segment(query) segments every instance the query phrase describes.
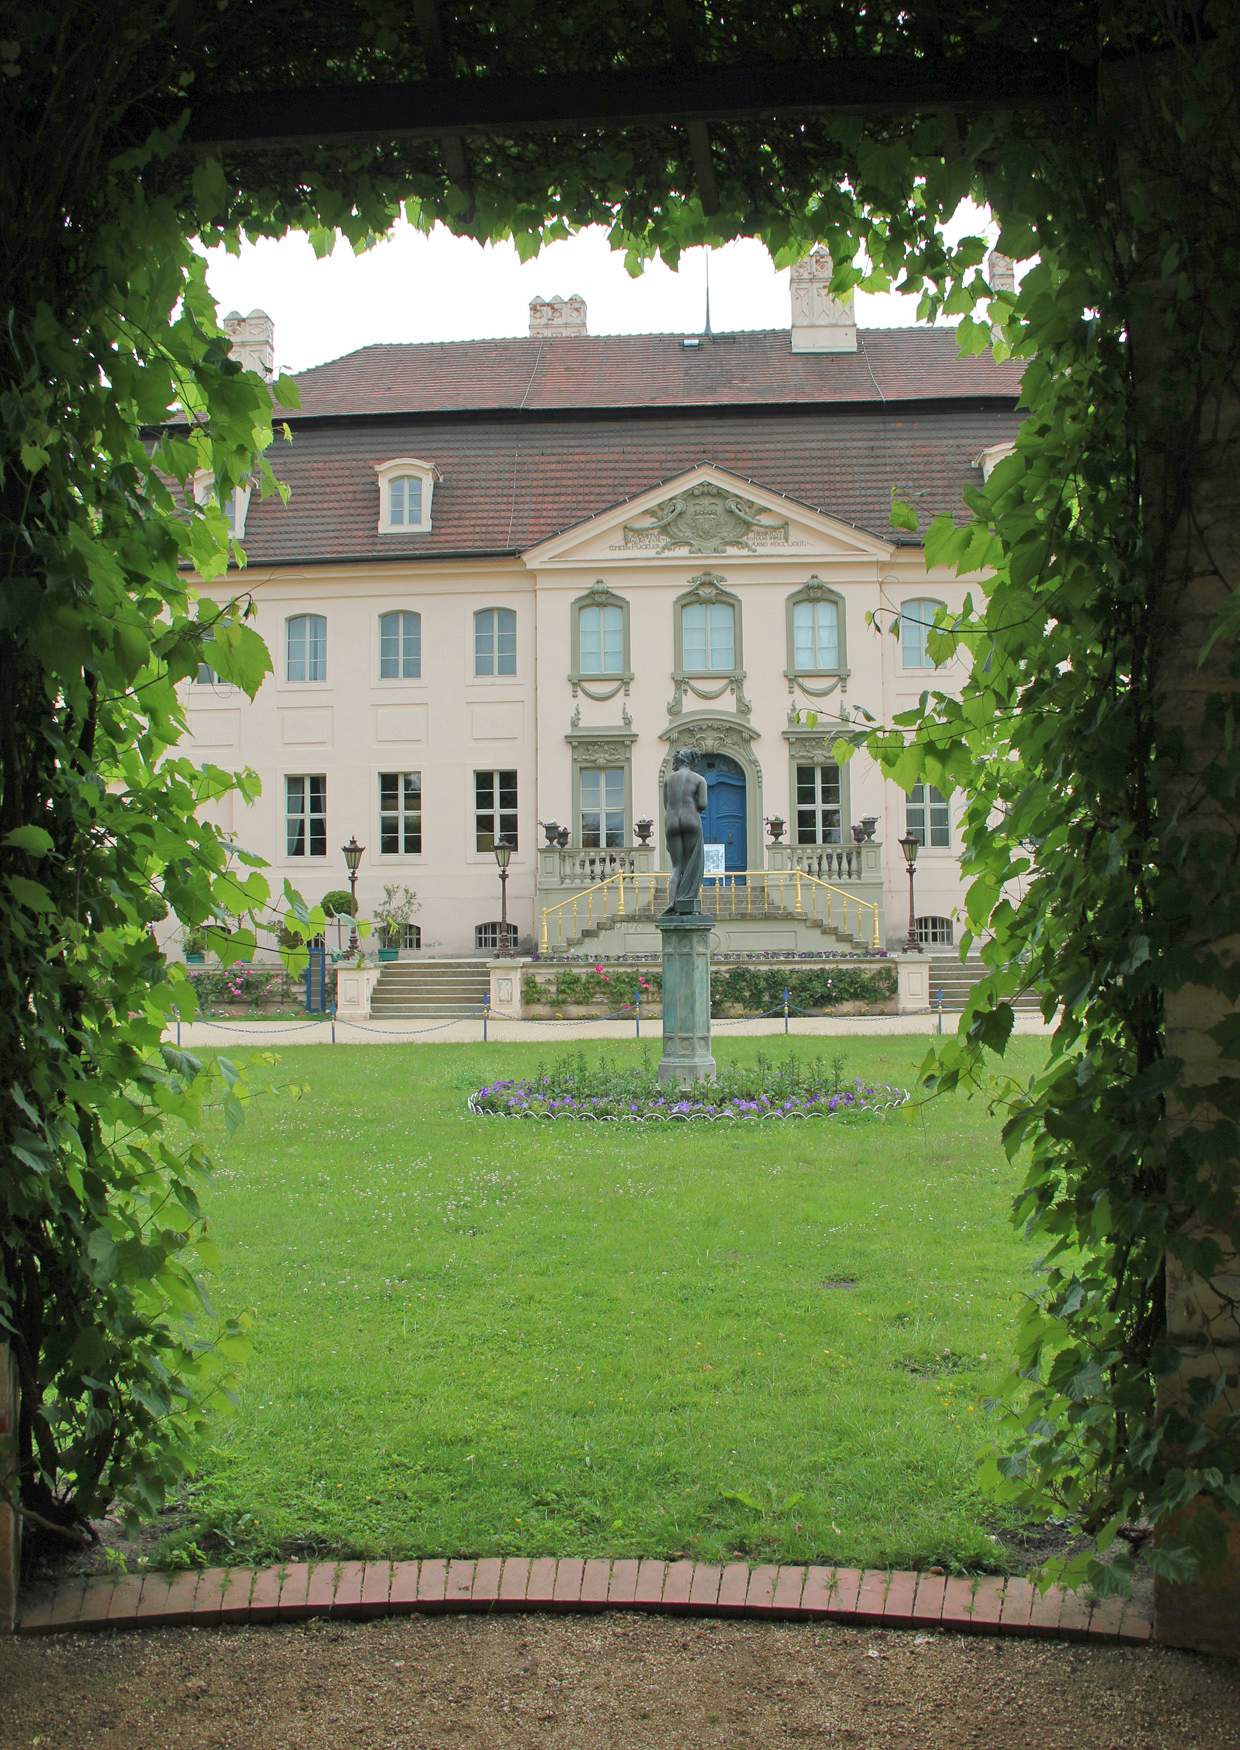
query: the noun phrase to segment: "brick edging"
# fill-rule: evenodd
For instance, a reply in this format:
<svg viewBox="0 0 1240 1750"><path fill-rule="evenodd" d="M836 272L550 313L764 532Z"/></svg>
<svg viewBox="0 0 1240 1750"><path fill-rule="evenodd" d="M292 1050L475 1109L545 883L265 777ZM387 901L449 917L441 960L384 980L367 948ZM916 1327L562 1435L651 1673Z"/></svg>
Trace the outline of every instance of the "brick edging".
<svg viewBox="0 0 1240 1750"><path fill-rule="evenodd" d="M1053 1588L1043 1594L1026 1579L791 1565L705 1564L685 1560L497 1558L295 1563L265 1567L154 1572L65 1581L20 1611L18 1633L34 1634L86 1629L260 1623L320 1617L365 1618L416 1612L519 1610L577 1611L623 1609L755 1619L822 1620L857 1626L883 1626L1136 1644L1151 1640L1152 1621L1127 1599L1090 1600L1085 1593Z"/></svg>

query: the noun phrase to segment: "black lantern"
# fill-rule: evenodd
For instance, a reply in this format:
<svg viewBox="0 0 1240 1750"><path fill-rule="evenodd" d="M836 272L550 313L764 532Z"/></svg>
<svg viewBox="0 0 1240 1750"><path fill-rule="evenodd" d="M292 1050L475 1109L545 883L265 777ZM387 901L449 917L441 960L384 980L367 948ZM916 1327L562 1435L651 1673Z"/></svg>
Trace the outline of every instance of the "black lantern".
<svg viewBox="0 0 1240 1750"><path fill-rule="evenodd" d="M507 921L506 900L506 889L509 871L509 865L514 847L510 840L502 837L494 841L493 850L498 870L501 889L501 902L500 937L497 949L498 956L507 957L512 954Z"/></svg>
<svg viewBox="0 0 1240 1750"><path fill-rule="evenodd" d="M355 835L351 835L349 842L341 848L348 873L350 892L351 933L347 951L352 955L358 954L360 945L356 927L357 909L356 887L358 870L365 848L357 842Z"/></svg>
<svg viewBox="0 0 1240 1750"><path fill-rule="evenodd" d="M905 948L908 952L921 952L921 944L917 934L914 895L915 868L921 841L912 832L907 832L898 842L907 864L909 883L909 909L908 932Z"/></svg>

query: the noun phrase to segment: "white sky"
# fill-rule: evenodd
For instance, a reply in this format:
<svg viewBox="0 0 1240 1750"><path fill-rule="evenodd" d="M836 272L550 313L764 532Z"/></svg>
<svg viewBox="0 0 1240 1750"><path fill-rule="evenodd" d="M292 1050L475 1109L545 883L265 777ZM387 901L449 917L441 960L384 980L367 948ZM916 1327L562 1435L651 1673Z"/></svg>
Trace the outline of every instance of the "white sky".
<svg viewBox="0 0 1240 1750"><path fill-rule="evenodd" d="M705 250L687 251L676 274L656 260L635 280L625 272L622 255L611 251L601 227L549 246L523 266L511 244L481 245L437 227L429 237L401 223L386 241L358 257L341 241L332 256L318 261L303 234L243 246L239 257L217 249L208 255L208 281L222 314L263 309L274 319L277 369L296 372L376 342L442 341L527 335L530 298L580 293L587 302L590 333L701 332L704 312ZM776 272L764 246L753 240L740 240L710 253L711 322L715 331L788 327L790 317L788 272ZM914 322L916 299L858 293L855 309L862 327L908 326ZM984 227L985 215L972 210L950 229L955 234Z"/></svg>

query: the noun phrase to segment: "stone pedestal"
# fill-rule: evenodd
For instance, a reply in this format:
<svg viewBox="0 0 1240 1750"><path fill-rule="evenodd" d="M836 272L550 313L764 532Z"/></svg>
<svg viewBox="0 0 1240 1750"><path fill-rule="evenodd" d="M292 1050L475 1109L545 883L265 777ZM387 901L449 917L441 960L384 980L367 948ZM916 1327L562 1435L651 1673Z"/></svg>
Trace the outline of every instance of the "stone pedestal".
<svg viewBox="0 0 1240 1750"><path fill-rule="evenodd" d="M662 1025L663 1049L658 1071L659 1084L687 1087L700 1082L714 1082L717 1070L710 1048L710 975L709 942L714 920L697 913L662 915L655 921L661 937L662 971Z"/></svg>

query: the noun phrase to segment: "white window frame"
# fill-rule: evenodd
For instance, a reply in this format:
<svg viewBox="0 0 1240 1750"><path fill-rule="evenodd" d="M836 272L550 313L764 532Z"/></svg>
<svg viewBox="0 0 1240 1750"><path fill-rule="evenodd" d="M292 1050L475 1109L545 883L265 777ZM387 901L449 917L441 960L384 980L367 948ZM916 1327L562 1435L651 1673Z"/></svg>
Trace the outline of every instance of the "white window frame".
<svg viewBox="0 0 1240 1750"><path fill-rule="evenodd" d="M923 948L947 948L954 947L954 924L950 917L939 914L929 914L916 917L915 924L916 934L919 942Z"/></svg>
<svg viewBox="0 0 1240 1750"><path fill-rule="evenodd" d="M579 767L579 844L585 849L613 849L623 847L626 842L628 772L623 766ZM586 818L588 813L598 816L593 838L587 834ZM588 799L587 787L595 789L596 800Z"/></svg>
<svg viewBox="0 0 1240 1750"><path fill-rule="evenodd" d="M253 485L249 482L228 490L227 502L217 488L215 477L207 471L203 470L195 474L192 488L195 501L202 507L214 503L224 507L230 536L237 541L243 539Z"/></svg>
<svg viewBox="0 0 1240 1750"><path fill-rule="evenodd" d="M323 773L284 774L284 859L301 861L325 860L328 854L327 839L327 774ZM293 819L301 822L303 848L299 850L290 849L289 828ZM309 787L313 781L321 784L321 809L312 809L312 793ZM315 821L321 822L322 849L317 851L312 848ZM295 798L293 785L300 785L299 807L292 807Z"/></svg>
<svg viewBox="0 0 1240 1750"><path fill-rule="evenodd" d="M423 847L423 803L424 795L421 771L382 771L378 773L379 855L384 858L405 858L421 856ZM396 849L387 849L384 844L385 821L395 820L398 842ZM396 804L394 809L384 805L384 779L396 779ZM416 808L407 807L406 779L417 779ZM417 847L412 850L407 847L407 823L416 816Z"/></svg>
<svg viewBox="0 0 1240 1750"><path fill-rule="evenodd" d="M680 606L681 655L684 673L694 675L709 676L735 673L738 667L739 617L736 604L732 600L687 601ZM705 627L704 662L700 664L689 660L689 615L698 613L703 614ZM729 660L721 662L714 648L715 636L713 629L714 616L726 614L731 626Z"/></svg>
<svg viewBox="0 0 1240 1750"><path fill-rule="evenodd" d="M518 671L519 649L519 628L515 609L503 606L490 606L475 610L472 621L473 647L473 678L486 680L515 678ZM500 669L501 615L510 617L512 636L512 670ZM490 617L490 659L493 665L489 670L479 667L479 639L481 623Z"/></svg>
<svg viewBox="0 0 1240 1750"><path fill-rule="evenodd" d="M950 802L937 788L924 782L917 782L906 799L906 833L918 839L924 850L951 849L951 821Z"/></svg>
<svg viewBox="0 0 1240 1750"><path fill-rule="evenodd" d="M903 602L900 607L900 663L902 670L909 672L934 670L941 666L928 653L928 638L938 613L947 607L940 599L918 597ZM924 610L930 610L928 620Z"/></svg>
<svg viewBox="0 0 1240 1750"><path fill-rule="evenodd" d="M497 920L491 920L475 926L475 951L497 953L501 938L501 934L505 927ZM515 949L519 935L517 926L510 921L506 927L509 950Z"/></svg>
<svg viewBox="0 0 1240 1750"><path fill-rule="evenodd" d="M309 611L286 616L284 642L284 679L287 684L316 686L326 684L327 678L327 620L325 615ZM296 677L291 673L292 663L292 630L294 625L304 622L306 635L304 656L305 674ZM320 674L312 674L312 641L311 632L315 622L322 627L321 649L322 661Z"/></svg>
<svg viewBox="0 0 1240 1750"><path fill-rule="evenodd" d="M519 772L515 767L493 769L475 769L473 774L474 852L479 855L492 855L496 838L506 837L515 850L519 843L519 807L520 787ZM511 807L503 808L500 803L501 779L506 775L512 775L514 799ZM478 779L491 778L491 803L485 806L480 802ZM491 822L486 829L481 824L485 816ZM490 838L490 843L483 844L483 838Z"/></svg>
<svg viewBox="0 0 1240 1750"><path fill-rule="evenodd" d="M378 639L377 663L378 679L385 683L422 680L421 656L422 642L421 629L422 617L419 611L406 608L386 609L379 614L377 627ZM383 671L384 655L384 621L397 619L397 657L398 673L386 676ZM406 656L406 631L405 622L408 618L416 622L417 657L415 672L406 674L404 667Z"/></svg>
<svg viewBox="0 0 1240 1750"><path fill-rule="evenodd" d="M842 770L836 762L798 760L794 762L792 842L797 845L837 846L843 844L844 822L844 782ZM814 799L807 804L801 800L801 775L802 771L814 771ZM824 774L833 774L837 798L834 802L824 799ZM802 812L812 812L814 837L802 837ZM831 828L824 826L824 816L831 810L837 815L834 836L824 836Z"/></svg>
<svg viewBox="0 0 1240 1750"><path fill-rule="evenodd" d="M432 528L432 501L434 486L442 477L438 469L431 463L418 458L405 457L394 459L375 465L379 491L379 511L377 529L380 534L405 535L430 532ZM419 520L412 522L404 518L398 522L392 520L392 485L395 480L407 478L417 478L421 483Z"/></svg>
<svg viewBox="0 0 1240 1750"><path fill-rule="evenodd" d="M793 672L814 674L837 673L842 666L842 618L840 602L833 595L813 598L808 597L791 603L792 627L791 667ZM829 610L834 619L834 647L829 659L824 657L819 645L818 618L820 610ZM810 650L807 658L803 661L797 625L798 617L807 614L810 620Z"/></svg>
<svg viewBox="0 0 1240 1750"><path fill-rule="evenodd" d="M623 677L628 668L627 631L625 608L621 603L613 601L589 601L576 605L578 620L579 660L577 671L582 678L610 680ZM597 616L598 661L592 666L587 657L588 618L592 616ZM608 661L608 616L615 616L615 647L614 660Z"/></svg>

